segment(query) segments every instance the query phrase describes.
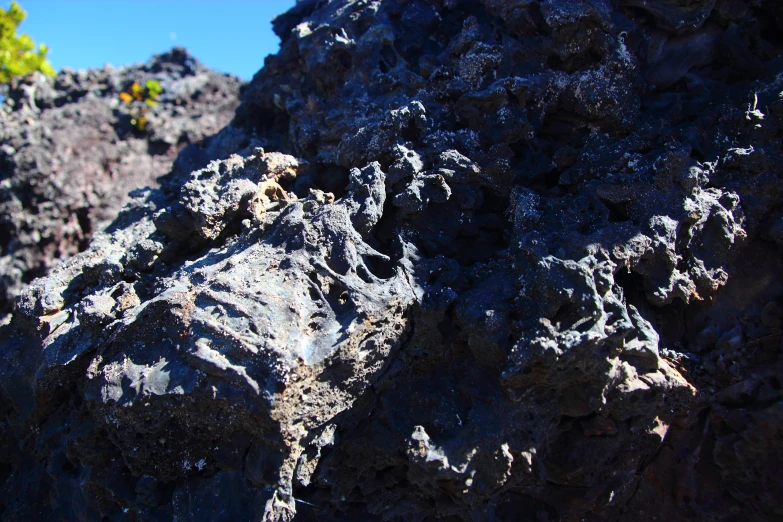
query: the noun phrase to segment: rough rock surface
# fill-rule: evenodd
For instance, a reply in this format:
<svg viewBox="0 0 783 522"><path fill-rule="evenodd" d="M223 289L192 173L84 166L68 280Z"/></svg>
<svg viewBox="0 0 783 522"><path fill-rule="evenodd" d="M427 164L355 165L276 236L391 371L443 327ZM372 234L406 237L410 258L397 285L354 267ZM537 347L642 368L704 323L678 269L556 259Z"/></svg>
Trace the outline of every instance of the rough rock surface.
<svg viewBox="0 0 783 522"><path fill-rule="evenodd" d="M2 330L0 506L4 520L478 520L617 520L763 521L783 518L781 339L783 323L783 148L783 11L775 1L496 0L304 1L274 22L284 45L248 85L233 123L202 147L185 147L159 189L138 191L110 227L81 252L21 293L12 323Z"/></svg>
<svg viewBox="0 0 783 522"><path fill-rule="evenodd" d="M86 248L94 232L106 226L128 200L128 192L143 186L156 186L158 177L169 172L177 153L187 144L196 143L220 130L229 123L239 102L240 81L236 78L212 71L199 63L183 49L176 48L140 66L84 71L63 71L55 79L38 76L14 85L0 108L0 316L8 313L15 298L27 283L45 274L60 261ZM159 80L164 89L159 105L149 116L148 132L138 132L131 124L129 115L118 96L135 81L142 83L149 79Z"/></svg>

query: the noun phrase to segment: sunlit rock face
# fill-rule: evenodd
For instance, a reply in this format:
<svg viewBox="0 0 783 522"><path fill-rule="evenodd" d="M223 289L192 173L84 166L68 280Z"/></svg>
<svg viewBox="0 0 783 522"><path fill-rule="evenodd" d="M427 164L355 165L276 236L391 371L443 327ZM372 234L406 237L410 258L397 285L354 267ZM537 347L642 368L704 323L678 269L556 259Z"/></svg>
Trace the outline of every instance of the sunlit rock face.
<svg viewBox="0 0 783 522"><path fill-rule="evenodd" d="M86 249L93 234L105 228L128 201L128 192L146 186L157 186L157 178L169 172L178 153L185 145L198 144L230 123L240 99L239 92L242 82L237 78L210 70L180 47L154 57L148 63L134 66L85 71L65 70L52 79L39 75L20 80L11 87L0 111L0 236L0 320L12 311L14 299L30 281L45 274L64 259ZM156 107L148 112L146 130L140 131L132 126L130 113L118 96L136 81L143 85L148 80L158 81L163 89Z"/></svg>
<svg viewBox="0 0 783 522"><path fill-rule="evenodd" d="M232 124L204 143L184 148L159 189L138 190L106 231L96 234L88 248L23 290L1 340L8 364L1 368L4 519L269 520L618 520L759 521L779 518L780 471L781 328L783 324L781 145L783 74L779 41L783 12L774 2L663 2L449 1L372 2L305 0L273 23L284 44L247 87Z"/></svg>

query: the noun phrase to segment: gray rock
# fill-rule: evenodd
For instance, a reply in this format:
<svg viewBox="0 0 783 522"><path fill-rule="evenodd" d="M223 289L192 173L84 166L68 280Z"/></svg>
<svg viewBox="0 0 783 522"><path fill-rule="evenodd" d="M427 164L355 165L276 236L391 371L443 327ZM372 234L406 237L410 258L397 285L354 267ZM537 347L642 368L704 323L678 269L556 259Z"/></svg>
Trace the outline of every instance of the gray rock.
<svg viewBox="0 0 783 522"><path fill-rule="evenodd" d="M232 123L202 145L184 148L159 188L136 191L108 229L94 234L88 247L21 291L12 321L0 333L7 364L0 367L0 507L3 519L296 520L611 520L762 521L780 518L781 322L783 267L780 251L783 78L779 53L780 8L773 2L441 1L306 1L274 21L283 45L247 87ZM88 82L89 73L73 75L74 84ZM196 88L189 79L172 90Z"/></svg>
<svg viewBox="0 0 783 522"><path fill-rule="evenodd" d="M11 88L0 112L0 223L4 231L0 238L0 314L11 312L13 300L30 281L47 273L60 261L85 249L92 235L109 224L128 199L127 194L137 188L157 185L157 178L170 171L177 152L185 145L198 143L222 128L229 122L239 101L240 80L210 70L199 64L180 47L150 59L148 64L115 69L110 67L86 72L65 71L54 78L34 76ZM132 128L118 95L135 81L142 83L149 79L157 80L164 89L159 106L150 113L146 134Z"/></svg>

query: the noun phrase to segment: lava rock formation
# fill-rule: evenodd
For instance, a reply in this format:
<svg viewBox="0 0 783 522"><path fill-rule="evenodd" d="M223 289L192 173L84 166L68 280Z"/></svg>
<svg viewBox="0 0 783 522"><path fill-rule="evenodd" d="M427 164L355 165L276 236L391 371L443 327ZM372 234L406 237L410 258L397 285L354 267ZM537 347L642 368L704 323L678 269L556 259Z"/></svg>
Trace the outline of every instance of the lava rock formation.
<svg viewBox="0 0 783 522"><path fill-rule="evenodd" d="M407 1L305 0L273 22L283 45L248 85L231 125L199 146L185 146L159 188L138 190L109 227L94 236L88 248L29 285L17 299L13 321L0 331L6 364L0 367L0 507L4 520L359 520L424 521L613 520L762 521L783 518L783 445L781 330L783 326L783 148L783 8L772 0L413 0Z"/></svg>
<svg viewBox="0 0 783 522"><path fill-rule="evenodd" d="M177 153L186 145L199 143L203 138L214 134L229 123L239 102L240 80L211 70L200 64L182 48L175 48L140 66L84 71L65 70L54 79L39 75L14 83L0 110L0 277L0 317L9 314L15 298L30 281L45 274L62 260L86 249L93 234L110 223L129 199L127 194L136 188L157 185L156 179L170 171ZM148 115L149 123L144 133L132 127L130 116L119 101L119 94L136 81L142 84L151 78L160 82L164 89L159 106Z"/></svg>

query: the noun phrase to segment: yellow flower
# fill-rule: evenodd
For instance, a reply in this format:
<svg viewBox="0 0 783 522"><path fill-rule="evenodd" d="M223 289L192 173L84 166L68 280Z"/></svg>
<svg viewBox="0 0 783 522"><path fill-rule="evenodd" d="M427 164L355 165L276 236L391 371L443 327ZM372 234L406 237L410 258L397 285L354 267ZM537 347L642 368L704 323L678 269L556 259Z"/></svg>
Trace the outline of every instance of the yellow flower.
<svg viewBox="0 0 783 522"><path fill-rule="evenodd" d="M131 92L134 98L135 98L139 101L143 101L143 89L139 83L135 81L131 87Z"/></svg>

